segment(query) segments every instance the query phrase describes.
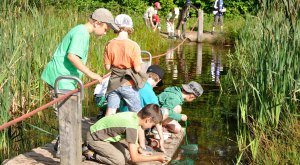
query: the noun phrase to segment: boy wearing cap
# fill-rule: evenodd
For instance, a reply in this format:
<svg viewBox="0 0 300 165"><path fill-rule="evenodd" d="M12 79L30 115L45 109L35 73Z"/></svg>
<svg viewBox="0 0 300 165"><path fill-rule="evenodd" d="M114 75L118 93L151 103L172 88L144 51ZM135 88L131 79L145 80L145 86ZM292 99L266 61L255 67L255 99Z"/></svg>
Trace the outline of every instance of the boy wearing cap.
<svg viewBox="0 0 300 165"><path fill-rule="evenodd" d="M162 112L163 110L164 118L163 124L164 126L165 124L169 131L175 133L179 133L181 130L181 125L177 122L180 121L185 121L187 120L187 116L185 114L181 114L182 109L181 105L185 102L191 102L197 98L198 97L202 95L203 91L203 89L200 84L194 81L192 81L187 84L183 84L182 87L169 87L165 89L162 93L158 95L159 104L161 107Z"/></svg>
<svg viewBox="0 0 300 165"><path fill-rule="evenodd" d="M121 14L115 17L115 23L119 28L118 35L119 36L109 41L105 48L104 57L105 68L112 71L109 81L107 89L107 95L108 107L106 112L106 116L108 115L115 114L120 105L120 100L124 99L129 108L130 111L137 112L142 109L140 102L140 98L138 90L143 87L147 79L147 75L141 72L141 50L138 44L132 40L129 39L129 34L133 33L133 24L132 19L127 14Z"/></svg>
<svg viewBox="0 0 300 165"><path fill-rule="evenodd" d="M143 17L145 22L146 26L152 28L150 29L155 29L155 25L153 21L153 15L157 14L159 12L157 11L161 9L161 6L159 2L155 2L154 4L154 8L153 6L147 8L147 9Z"/></svg>
<svg viewBox="0 0 300 165"><path fill-rule="evenodd" d="M175 7L167 16L166 18L166 22L167 30L169 38L173 38L175 36L174 33L174 23L177 18L178 20L179 12L179 8Z"/></svg>
<svg viewBox="0 0 300 165"><path fill-rule="evenodd" d="M110 27L114 30L118 30L118 27L115 25L113 16L109 10L103 8L99 8L93 12L89 19L89 21L85 24L78 25L70 30L63 39L56 50L51 61L47 65L42 74L41 78L48 84L51 89L53 89L56 78L63 75L75 76L81 78L82 74L86 74L90 78L99 80L100 83L102 80L101 76L93 72L85 65L87 60L89 45L90 33L93 33L98 36L102 36L106 34L106 32ZM71 90L77 88L77 82L73 80L62 80L59 86L60 89L64 89Z"/></svg>
<svg viewBox="0 0 300 165"><path fill-rule="evenodd" d="M92 156L92 159L95 159L104 164L127 164L129 160L134 163L152 161L159 161L162 163L166 163L167 157L163 154L151 156L145 156L138 153L138 129L142 128L143 130L148 129L157 124L161 123L162 119L162 114L158 105L154 104L149 104L137 113L131 112L126 112L120 113L113 115L107 116L101 119L91 126L87 134L87 140L91 149L97 153ZM129 154L127 149L119 142L124 139L128 144Z"/></svg>
<svg viewBox="0 0 300 165"><path fill-rule="evenodd" d="M102 81L102 77L96 73L92 72L85 64L86 64L88 54L90 33L93 33L98 36L102 36L106 34L106 32L110 27L114 30L118 30L118 27L115 25L113 16L109 10L103 8L99 8L92 13L87 23L78 25L71 29L65 36L62 41L58 46L53 56L51 61L47 64L42 74L41 78L47 83L50 90L51 97L55 99L54 92L54 84L56 79L60 76L73 76L81 78L83 74L86 74L87 76L100 82ZM73 80L62 80L59 85L59 89L74 90L77 86L77 82ZM57 152L55 156L60 157L59 144L59 137L54 147ZM57 109L55 108L55 112L57 115Z"/></svg>

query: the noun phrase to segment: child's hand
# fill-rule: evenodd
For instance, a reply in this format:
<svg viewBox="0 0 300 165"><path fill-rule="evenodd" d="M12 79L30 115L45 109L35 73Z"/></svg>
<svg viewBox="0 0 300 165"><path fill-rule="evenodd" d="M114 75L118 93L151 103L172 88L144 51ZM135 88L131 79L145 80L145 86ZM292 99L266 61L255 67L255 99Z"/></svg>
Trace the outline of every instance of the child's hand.
<svg viewBox="0 0 300 165"><path fill-rule="evenodd" d="M181 120L184 121L188 120L187 119L187 116L184 114L182 114Z"/></svg>
<svg viewBox="0 0 300 165"><path fill-rule="evenodd" d="M158 157L158 161L160 161L162 163L166 163L170 161L171 159L171 158L165 155L157 155Z"/></svg>
<svg viewBox="0 0 300 165"><path fill-rule="evenodd" d="M102 81L102 77L99 75L95 73L93 73L89 75L89 77L95 80L98 80L100 84Z"/></svg>

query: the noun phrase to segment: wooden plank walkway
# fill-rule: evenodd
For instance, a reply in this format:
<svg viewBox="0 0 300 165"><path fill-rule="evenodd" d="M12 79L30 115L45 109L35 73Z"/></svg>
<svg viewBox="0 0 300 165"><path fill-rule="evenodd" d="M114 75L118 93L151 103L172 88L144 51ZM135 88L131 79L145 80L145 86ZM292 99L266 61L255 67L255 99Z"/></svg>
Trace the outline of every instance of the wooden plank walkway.
<svg viewBox="0 0 300 165"><path fill-rule="evenodd" d="M6 160L1 164L6 165L56 165L60 164L60 160L57 158L55 158L55 154L54 147L55 141L52 141L52 143L49 143L42 147L40 147L33 149L29 152L19 155L9 160ZM184 135L183 131L182 133L176 135L172 134L172 136L167 140L165 142L166 155L170 157L173 157L182 141L184 136ZM82 122L82 133L83 139L86 139L86 133L90 125L94 123L95 119L88 118L84 118ZM82 162L82 165L94 165L99 164L98 162L90 161L86 160ZM159 162L148 162L144 163L139 163L139 165L153 165L162 164ZM153 154L160 154L162 153L156 152Z"/></svg>

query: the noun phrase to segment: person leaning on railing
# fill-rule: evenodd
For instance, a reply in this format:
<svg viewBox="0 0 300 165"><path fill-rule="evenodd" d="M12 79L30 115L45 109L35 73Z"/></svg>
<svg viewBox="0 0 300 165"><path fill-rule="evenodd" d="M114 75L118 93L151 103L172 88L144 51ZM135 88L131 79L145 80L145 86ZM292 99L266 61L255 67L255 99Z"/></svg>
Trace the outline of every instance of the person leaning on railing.
<svg viewBox="0 0 300 165"><path fill-rule="evenodd" d="M47 83L50 89L51 98L55 99L54 92L54 86L56 79L60 76L73 76L81 78L84 73L89 77L96 80L102 81L102 77L98 74L91 71L86 65L89 47L90 33L93 33L98 36L102 36L105 35L107 30L111 29L118 30L118 27L115 25L113 16L109 10L103 8L99 8L92 13L87 23L78 25L73 28L66 34L61 42L58 46L50 62L48 63L43 71L41 78ZM70 90L77 88L77 82L73 80L64 80L59 82L59 89ZM57 158L60 155L59 150L59 140L58 140L55 148L57 151ZM55 109L55 113L57 114L57 109Z"/></svg>

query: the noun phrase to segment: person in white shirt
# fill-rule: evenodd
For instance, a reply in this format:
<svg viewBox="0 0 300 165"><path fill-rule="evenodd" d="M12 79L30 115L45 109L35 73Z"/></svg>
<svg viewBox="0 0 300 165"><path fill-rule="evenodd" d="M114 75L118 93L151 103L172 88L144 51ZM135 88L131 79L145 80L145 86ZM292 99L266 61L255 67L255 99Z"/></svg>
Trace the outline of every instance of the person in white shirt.
<svg viewBox="0 0 300 165"><path fill-rule="evenodd" d="M159 2L155 2L154 4L154 8L153 6L147 8L147 9L143 17L145 22L146 26L152 28L150 29L155 29L155 26L153 22L153 16L156 12L157 14L157 11L161 9L161 6Z"/></svg>

